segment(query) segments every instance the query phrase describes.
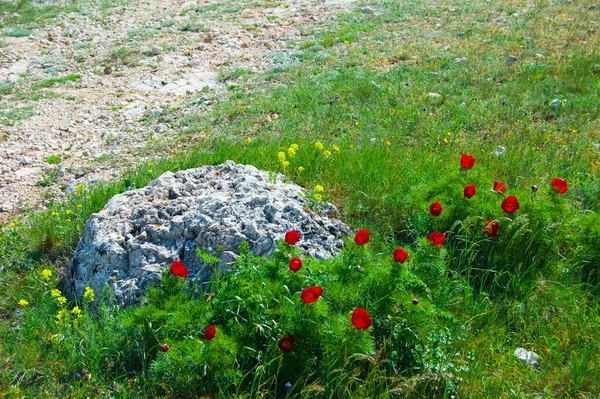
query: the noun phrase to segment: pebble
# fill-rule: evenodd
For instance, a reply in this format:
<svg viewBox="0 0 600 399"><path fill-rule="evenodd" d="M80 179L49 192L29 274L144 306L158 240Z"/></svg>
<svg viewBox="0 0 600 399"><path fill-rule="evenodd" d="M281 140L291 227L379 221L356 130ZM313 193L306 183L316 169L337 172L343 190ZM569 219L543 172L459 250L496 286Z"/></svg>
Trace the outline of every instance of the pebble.
<svg viewBox="0 0 600 399"><path fill-rule="evenodd" d="M508 65L509 65L513 64L518 61L518 58L516 56L510 55L506 57L506 61Z"/></svg>

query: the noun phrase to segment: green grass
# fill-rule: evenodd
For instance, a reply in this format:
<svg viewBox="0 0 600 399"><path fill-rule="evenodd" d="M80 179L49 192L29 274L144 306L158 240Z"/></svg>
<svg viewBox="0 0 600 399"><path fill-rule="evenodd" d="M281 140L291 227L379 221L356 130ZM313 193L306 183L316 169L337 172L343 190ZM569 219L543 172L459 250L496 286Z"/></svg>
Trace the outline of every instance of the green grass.
<svg viewBox="0 0 600 399"><path fill-rule="evenodd" d="M77 74L70 74L65 76L54 78L49 78L38 82L34 82L30 85L32 89L47 88L57 85L61 85L66 84L70 82L75 82L81 78L81 75Z"/></svg>
<svg viewBox="0 0 600 399"><path fill-rule="evenodd" d="M31 36L33 32L29 29L23 28L13 28L5 33L6 36L13 37L24 37Z"/></svg>
<svg viewBox="0 0 600 399"><path fill-rule="evenodd" d="M353 10L320 26L303 28L309 37L292 52L270 54L273 68L263 75L236 69L221 72L222 81L237 80L228 99L216 103L209 114L181 116L177 108L149 117L186 128L177 138L160 146L170 154L127 172L121 180L79 192L3 229L0 235L0 286L7 289L0 300L3 316L0 320L0 390L10 397L33 396L72 397L103 395L114 397L220 397L283 397L285 382L292 382L290 397L394 397L469 398L558 397L591 398L600 396L600 275L597 267L600 263L600 163L598 159L600 60L598 37L588 35L598 10L588 10L588 4L515 2L510 6L473 2L451 6L433 0L412 2L374 1L372 15ZM372 238L365 249L348 240L344 253L329 261L305 260L306 266L295 275L286 268L291 249L281 244L279 252L266 260L244 255L233 273L208 282L197 298L181 292L182 281L168 276L146 297L146 305L122 310L97 296L97 308L80 298L60 305L49 292L64 285L58 277L80 238L85 221L117 193L143 186L162 173L230 160L283 174L310 190L322 184L326 200L334 202L354 229L370 229ZM503 181L522 206L514 215L501 211L502 197L492 190L494 180ZM369 331L356 331L348 321L355 306L366 306L375 322ZM298 294L306 285L324 286L325 294L313 307L305 307ZM512 356L518 346L540 354L542 367L536 371ZM293 353L281 354L276 341L289 332L297 338ZM77 305L83 309L82 317L57 324L56 314ZM448 234L443 248L431 247L426 238L434 229ZM560 196L549 187L553 177L567 178L570 191ZM402 266L391 261L391 252L400 245L409 251L409 261ZM483 225L492 218L502 226L495 240L483 234ZM476 156L474 168L462 171L459 162L462 152ZM202 338L207 325L217 325L217 338L209 342ZM436 200L443 204L441 216L431 217L428 206ZM466 184L476 184L478 193L469 200L462 196ZM54 271L49 282L40 277L43 267ZM510 66L505 59L510 53L520 59ZM167 353L157 351L162 342L172 347ZM499 145L507 148L504 156L493 153ZM554 98L561 99L561 107L549 107ZM292 157L288 150L294 142L299 148ZM133 49L123 48L120 57L127 57ZM285 168L277 153L286 152ZM360 262L365 274L351 267ZM570 18L578 23L560 24Z"/></svg>

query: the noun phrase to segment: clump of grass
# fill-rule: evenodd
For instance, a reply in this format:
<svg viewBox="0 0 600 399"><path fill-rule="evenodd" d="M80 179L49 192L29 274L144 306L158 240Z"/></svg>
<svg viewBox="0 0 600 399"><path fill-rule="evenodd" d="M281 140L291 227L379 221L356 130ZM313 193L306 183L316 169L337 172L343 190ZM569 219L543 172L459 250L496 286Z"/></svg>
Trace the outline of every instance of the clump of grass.
<svg viewBox="0 0 600 399"><path fill-rule="evenodd" d="M31 88L33 89L46 88L51 87L58 84L65 84L69 82L75 82L81 78L81 74L70 74L62 77L45 79L39 82L35 82L31 84Z"/></svg>
<svg viewBox="0 0 600 399"><path fill-rule="evenodd" d="M24 37L31 36L33 32L29 29L25 28L16 28L16 27L9 30L5 33L6 36L13 37Z"/></svg>

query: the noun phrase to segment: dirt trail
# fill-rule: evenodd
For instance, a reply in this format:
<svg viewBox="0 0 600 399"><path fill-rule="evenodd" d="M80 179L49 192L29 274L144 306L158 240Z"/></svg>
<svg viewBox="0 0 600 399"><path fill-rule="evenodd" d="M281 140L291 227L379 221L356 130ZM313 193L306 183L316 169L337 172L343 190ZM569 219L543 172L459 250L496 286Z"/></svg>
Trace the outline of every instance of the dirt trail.
<svg viewBox="0 0 600 399"><path fill-rule="evenodd" d="M162 139L177 137L182 127L172 123L158 123L160 118L144 118L151 114L157 115L168 110L185 108L184 113L205 112L228 94L217 72L237 71L262 72L272 69L276 53L284 55L294 50L290 41L302 40L301 27L315 25L355 6L348 0L331 0L324 2L297 0L289 4L247 0L225 2L221 0L181 1L135 1L105 9L90 4L79 12L61 15L53 24L33 29L30 37L4 37L0 49L0 221L29 208L47 205L49 201L59 199L78 184L116 178L126 167L160 155L153 150Z"/></svg>

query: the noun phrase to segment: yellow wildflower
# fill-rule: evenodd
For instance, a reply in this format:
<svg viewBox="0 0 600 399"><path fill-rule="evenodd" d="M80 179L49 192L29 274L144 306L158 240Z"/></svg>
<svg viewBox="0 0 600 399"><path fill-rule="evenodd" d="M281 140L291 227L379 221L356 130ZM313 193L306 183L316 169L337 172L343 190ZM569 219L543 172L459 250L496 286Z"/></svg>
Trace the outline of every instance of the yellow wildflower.
<svg viewBox="0 0 600 399"><path fill-rule="evenodd" d="M81 209L82 208L82 204L77 204L77 208Z"/></svg>
<svg viewBox="0 0 600 399"><path fill-rule="evenodd" d="M43 269L41 272L42 279L49 282L52 277L52 271L48 269Z"/></svg>
<svg viewBox="0 0 600 399"><path fill-rule="evenodd" d="M148 173L151 174L153 173L153 169L148 169Z"/></svg>
<svg viewBox="0 0 600 399"><path fill-rule="evenodd" d="M252 138L250 137L247 138L247 143L250 144L252 143Z"/></svg>
<svg viewBox="0 0 600 399"><path fill-rule="evenodd" d="M75 317L79 317L80 316L82 312L80 308L77 306L75 306L71 311L71 312Z"/></svg>
<svg viewBox="0 0 600 399"><path fill-rule="evenodd" d="M290 148L292 148L297 151L299 148L298 144L294 143L290 145Z"/></svg>
<svg viewBox="0 0 600 399"><path fill-rule="evenodd" d="M446 143L448 143L449 142L447 138L445 136L444 141Z"/></svg>
<svg viewBox="0 0 600 399"><path fill-rule="evenodd" d="M20 301L19 299L18 305L21 305L19 306L24 307L28 305L29 304L27 300L23 299L21 299Z"/></svg>
<svg viewBox="0 0 600 399"><path fill-rule="evenodd" d="M60 290L58 289L52 289L51 292L51 296L55 298L57 298L61 296L62 294Z"/></svg>
<svg viewBox="0 0 600 399"><path fill-rule="evenodd" d="M13 222L11 222L9 226L12 230L13 229L16 227L16 224Z"/></svg>
<svg viewBox="0 0 600 399"><path fill-rule="evenodd" d="M60 296L56 298L57 302L61 305L63 305L67 302L67 298L63 296Z"/></svg>
<svg viewBox="0 0 600 399"><path fill-rule="evenodd" d="M63 323L66 322L69 317L68 311L65 309L61 309L57 314L57 318L59 323Z"/></svg>
<svg viewBox="0 0 600 399"><path fill-rule="evenodd" d="M299 169L297 169L299 173L301 173L305 171L305 168L301 166L299 167L297 168Z"/></svg>
<svg viewBox="0 0 600 399"><path fill-rule="evenodd" d="M325 150L323 153L323 155L325 158L329 158L332 154L329 150Z"/></svg>
<svg viewBox="0 0 600 399"><path fill-rule="evenodd" d="M75 186L76 194L81 194L85 189L85 185L83 184L79 184Z"/></svg>
<svg viewBox="0 0 600 399"><path fill-rule="evenodd" d="M340 147L334 144L332 147L334 151L338 152L340 151Z"/></svg>
<svg viewBox="0 0 600 399"><path fill-rule="evenodd" d="M286 157L284 152L282 151L280 152L278 152L277 156L280 161L284 161Z"/></svg>
<svg viewBox="0 0 600 399"><path fill-rule="evenodd" d="M65 221L65 222L70 223L72 220L69 218L68 217Z"/></svg>
<svg viewBox="0 0 600 399"><path fill-rule="evenodd" d="M74 212L71 210L67 209L65 212L66 215L70 215Z"/></svg>
<svg viewBox="0 0 600 399"><path fill-rule="evenodd" d="M447 135L450 136L451 136L452 133L451 132L447 132Z"/></svg>
<svg viewBox="0 0 600 399"><path fill-rule="evenodd" d="M390 141L386 141L386 145L389 146L391 146L391 142Z"/></svg>
<svg viewBox="0 0 600 399"><path fill-rule="evenodd" d="M318 184L315 187L315 192L318 193L323 193L324 191L324 187L322 185Z"/></svg>
<svg viewBox="0 0 600 399"><path fill-rule="evenodd" d="M290 163L289 162L284 160L283 162L282 160L282 165L285 169L288 165L289 166Z"/></svg>
<svg viewBox="0 0 600 399"><path fill-rule="evenodd" d="M55 211L51 213L51 216L55 217L60 215L59 214L59 213Z"/></svg>
<svg viewBox="0 0 600 399"><path fill-rule="evenodd" d="M314 199L317 201L322 201L322 199L323 199L321 194L314 194Z"/></svg>
<svg viewBox="0 0 600 399"><path fill-rule="evenodd" d="M356 120L355 125L358 126L359 124L358 120L357 122Z"/></svg>
<svg viewBox="0 0 600 399"><path fill-rule="evenodd" d="M287 152L290 157L291 157L295 156L296 152L297 151L293 148L291 147L287 149Z"/></svg>
<svg viewBox="0 0 600 399"><path fill-rule="evenodd" d="M322 143L320 142L316 142L314 145L316 149L320 151L323 150L324 147Z"/></svg>
<svg viewBox="0 0 600 399"><path fill-rule="evenodd" d="M90 301L94 301L94 291L91 287L87 286L85 289L84 293L83 298L88 300Z"/></svg>

